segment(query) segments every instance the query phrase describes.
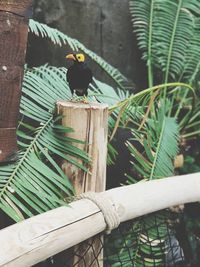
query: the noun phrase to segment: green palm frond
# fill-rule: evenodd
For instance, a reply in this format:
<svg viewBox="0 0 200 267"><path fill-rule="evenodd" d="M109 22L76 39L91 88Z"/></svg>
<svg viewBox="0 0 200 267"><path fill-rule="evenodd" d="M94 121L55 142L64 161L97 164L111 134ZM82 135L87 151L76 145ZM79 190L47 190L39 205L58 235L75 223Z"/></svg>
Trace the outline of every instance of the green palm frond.
<svg viewBox="0 0 200 267"><path fill-rule="evenodd" d="M114 88L109 85L98 80L94 78L93 81L93 82L90 86L89 95L94 96L100 102L108 104L109 106L110 107L116 104L116 103L124 100L130 96L130 92L127 90L122 90L118 88Z"/></svg>
<svg viewBox="0 0 200 267"><path fill-rule="evenodd" d="M186 125L184 129L184 131L182 135L183 138L190 138L194 136L200 135L200 104L200 100L198 99L195 104L195 108L193 113L190 117L187 124Z"/></svg>
<svg viewBox="0 0 200 267"><path fill-rule="evenodd" d="M116 132L116 130L120 123L124 124L122 125L127 125L128 121L132 121L132 122L134 126L137 118L141 118L141 119L147 116L146 120L148 117L148 113L146 113L149 107L150 111L153 105L155 108L157 104L158 106L158 101L156 100L156 96L162 93L163 90L167 89L167 92L174 94L178 91L185 92L186 89L193 94L191 98L192 102L194 102L195 96L195 91L190 85L182 83L169 83L167 84L163 84L148 88L136 94L131 94L130 96L123 100L117 103L110 107L110 112L116 112L117 116L115 120L114 132ZM167 107L167 101L165 107L166 108L165 112L167 113L168 109L172 106ZM177 109L181 109L181 106L178 106ZM139 129L140 124L137 123ZM191 113L191 111L188 112Z"/></svg>
<svg viewBox="0 0 200 267"><path fill-rule="evenodd" d="M63 195L69 195L73 193L73 189L67 178L58 166L52 157L48 149L51 146L46 147L43 143L43 139L45 134L49 133L52 122L52 117L43 125L36 129L35 135L31 136L19 131L20 140L19 144L22 148L22 149L19 155L19 160L14 164L0 167L0 172L1 176L0 181L0 208L16 221L22 220L25 217L29 217L59 206L65 204L63 200ZM55 143L58 140L54 139Z"/></svg>
<svg viewBox="0 0 200 267"><path fill-rule="evenodd" d="M131 0L130 2L133 20L133 25L137 35L139 46L142 48L144 57L147 61L148 64L156 66L158 70L162 70L162 74L163 82L166 83L171 79L178 79L182 73L187 54L187 50L191 39L193 37L195 16L200 14L200 2L197 0L182 0L178 1L170 0L157 0L151 1L141 0Z"/></svg>
<svg viewBox="0 0 200 267"><path fill-rule="evenodd" d="M144 128L139 131L132 131L133 137L132 141L127 142L127 145L134 160L133 164L133 168L140 174L141 178L150 180L153 179L157 179L173 175L174 171L174 167L173 165L174 159L178 152L179 136L179 128L175 118L165 117L163 108L158 110L155 117L148 119ZM137 266L164 266L166 250L166 241L168 233L167 228L168 230L167 219L169 215L166 210L164 214L159 212L153 215L149 215L141 219L139 226L140 226L140 231L136 234L137 240L136 251L134 261ZM136 181L130 177L129 177L129 184ZM140 145L140 149L136 148L136 143Z"/></svg>
<svg viewBox="0 0 200 267"><path fill-rule="evenodd" d="M195 91L193 87L188 84L177 82L173 82L175 83L169 83L157 85L143 90L140 92L135 94L131 94L129 97L122 101L114 105L110 108L111 111L116 109L117 108L121 108L125 105L129 105L127 104L134 105L134 104L137 105L143 103L144 98L147 97L148 97L149 100L150 98L154 92L159 91L157 92L161 92L167 88L170 94L171 90L173 94L176 90L180 90L182 91L186 89L189 89L190 93L191 91L193 95L193 99L195 96Z"/></svg>
<svg viewBox="0 0 200 267"><path fill-rule="evenodd" d="M180 76L181 71L182 73L189 42L193 35L194 29L194 17L193 12L200 12L200 5L199 1L191 0L182 0L176 2L172 0L168 0L162 1L158 0L156 8L157 12L156 16L157 20L155 29L157 41L155 45L156 53L159 58L159 64L164 72L164 82L169 81L170 75L173 79Z"/></svg>
<svg viewBox="0 0 200 267"><path fill-rule="evenodd" d="M184 69L183 73L181 77L181 80L186 81L190 84L199 88L198 83L200 76L200 30L200 20L199 18L195 20L195 27L193 35L190 41L186 56L186 60L185 62Z"/></svg>
<svg viewBox="0 0 200 267"><path fill-rule="evenodd" d="M4 166L0 166L0 208L16 221L22 220L25 217L29 217L34 215L66 204L64 201L65 196L72 195L74 191L68 179L54 159L64 159L85 171L88 169L83 164L89 162L89 159L85 152L75 147L74 143L82 141L72 139L63 135L74 130L57 124L58 118L54 117L55 102L59 99L67 99L69 92L68 86L65 81L65 70L47 66L43 66L32 70L26 70L22 90L22 97L20 107L22 118L18 128L18 136L20 151L18 161L14 164ZM82 164L73 158L79 158L84 163Z"/></svg>
<svg viewBox="0 0 200 267"><path fill-rule="evenodd" d="M92 100L92 96L96 96L95 97L99 102L108 104L110 108L118 102L123 101L130 96L130 94L128 90L125 91L120 89L115 89L109 85L106 84L95 79L94 80L94 84L93 82L90 86L89 95L91 100ZM112 112L108 119L108 138L109 140L110 141L113 132L115 128L116 122L120 111L119 109ZM118 154L118 153L113 144L111 144L111 142L109 142L108 143L107 164L110 165L114 164L115 161Z"/></svg>
<svg viewBox="0 0 200 267"><path fill-rule="evenodd" d="M155 154L152 163L151 173L149 178L150 180L155 178L168 177L172 175L173 175L174 171L173 161L178 152L179 130L178 124L174 118L166 117L159 116L157 127L162 124L158 141L154 151L153 151ZM155 131L157 129L151 128ZM146 152L148 149L148 147L146 147ZM150 154L150 149L149 152Z"/></svg>
<svg viewBox="0 0 200 267"><path fill-rule="evenodd" d="M138 44L143 53L143 58L147 63L148 71L149 87L153 87L153 64L156 60L155 55L152 50L153 50L153 21L155 17L154 14L154 8L155 0L150 1L148 0L147 1L131 0L129 3L130 12L132 16L132 20L135 30L136 33L138 37Z"/></svg>
<svg viewBox="0 0 200 267"><path fill-rule="evenodd" d="M134 168L141 174L143 178L150 180L155 179L166 177L173 175L174 169L173 165L173 161L178 152L178 146L179 128L176 119L164 116L161 111L157 119L149 119L145 128L145 131L141 131L140 135L133 132L133 136L135 141L139 142L143 148L143 152L139 152L129 141L127 144L129 149L133 157L136 161L134 164Z"/></svg>
<svg viewBox="0 0 200 267"><path fill-rule="evenodd" d="M89 159L86 153L74 146L76 142L83 143L82 141L72 139L64 135L74 130L57 124L60 118L55 116L55 105L57 100L70 99L71 95L70 90L66 81L66 69L45 65L40 67L25 70L20 107L21 119L18 129L18 143L20 148L19 159L15 164L4 166L0 166L0 208L16 221L20 221L24 218L52 209L65 204L65 197L74 193L74 191L67 177L57 163L58 160L66 160L86 172L85 162L87 166ZM119 89L117 94L113 88L99 81L94 79L94 83L90 86L89 97L92 101L94 96L100 101L113 105L117 102L126 98L127 94ZM116 151L109 145L110 156L109 160L112 161ZM74 160L76 158L81 160Z"/></svg>
<svg viewBox="0 0 200 267"><path fill-rule="evenodd" d="M87 48L81 43L77 40L68 36L69 35L65 34L58 30L50 27L45 24L41 23L38 22L32 19L29 22L29 28L31 32L38 36L49 38L53 43L61 46L64 45L68 44L72 50L76 51L80 50L84 52L86 54L104 70L116 83L121 89L126 89L131 87L132 88L133 86L131 82L122 74L121 75L120 71L113 67L103 59L99 56Z"/></svg>

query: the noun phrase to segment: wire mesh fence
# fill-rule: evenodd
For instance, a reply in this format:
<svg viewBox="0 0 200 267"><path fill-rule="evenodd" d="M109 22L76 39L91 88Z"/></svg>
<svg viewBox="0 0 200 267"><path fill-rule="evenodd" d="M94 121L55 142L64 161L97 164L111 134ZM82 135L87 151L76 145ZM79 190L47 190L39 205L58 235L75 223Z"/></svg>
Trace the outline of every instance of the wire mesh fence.
<svg viewBox="0 0 200 267"><path fill-rule="evenodd" d="M165 210L154 213L123 223L109 235L97 235L84 242L41 263L35 266L46 267L52 266L65 267L129 267L144 267L178 267L185 266L185 259L183 247L180 241L181 237L177 230L178 229L183 216L183 212L173 212L170 210Z"/></svg>

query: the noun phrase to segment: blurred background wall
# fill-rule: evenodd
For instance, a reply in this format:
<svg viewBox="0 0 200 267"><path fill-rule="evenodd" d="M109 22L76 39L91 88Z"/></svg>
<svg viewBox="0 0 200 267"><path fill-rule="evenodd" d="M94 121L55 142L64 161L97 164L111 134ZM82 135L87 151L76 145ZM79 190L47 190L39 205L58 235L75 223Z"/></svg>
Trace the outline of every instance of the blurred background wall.
<svg viewBox="0 0 200 267"><path fill-rule="evenodd" d="M146 87L145 68L140 59L141 55L137 48L135 35L133 33L129 11L129 0L44 0L34 0L34 18L51 26L58 29L72 37L77 39L81 42L88 48L100 55L112 65L120 70L126 76L134 82L137 88L142 88ZM47 63L57 66L66 66L66 62L65 57L66 53L71 52L68 47L64 47L54 46L45 40L37 39L30 36L28 44L28 62L31 66L35 66ZM108 83L108 79L103 75L101 70L93 63L89 62L96 77Z"/></svg>

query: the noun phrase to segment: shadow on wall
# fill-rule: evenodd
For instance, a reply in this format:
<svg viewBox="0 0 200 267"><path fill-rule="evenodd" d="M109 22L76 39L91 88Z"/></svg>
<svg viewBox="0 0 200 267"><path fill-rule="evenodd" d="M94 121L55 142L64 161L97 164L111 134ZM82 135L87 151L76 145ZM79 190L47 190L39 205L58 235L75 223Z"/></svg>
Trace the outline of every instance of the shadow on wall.
<svg viewBox="0 0 200 267"><path fill-rule="evenodd" d="M109 0L111 1L103 0L100 1L94 0L36 0L34 8L34 18L39 21L47 24L62 31L72 37L77 39L90 49L105 59L112 65L120 70L121 72L135 83L137 88L146 88L146 70L140 59L141 55L137 48L136 39L132 31L131 18L129 12L129 0ZM71 51L66 47L53 46L49 41L29 36L27 59L29 66L37 66L48 62L49 63L56 66L66 66L65 54ZM96 77L105 82L110 82L109 80L96 65L88 60L91 67Z"/></svg>

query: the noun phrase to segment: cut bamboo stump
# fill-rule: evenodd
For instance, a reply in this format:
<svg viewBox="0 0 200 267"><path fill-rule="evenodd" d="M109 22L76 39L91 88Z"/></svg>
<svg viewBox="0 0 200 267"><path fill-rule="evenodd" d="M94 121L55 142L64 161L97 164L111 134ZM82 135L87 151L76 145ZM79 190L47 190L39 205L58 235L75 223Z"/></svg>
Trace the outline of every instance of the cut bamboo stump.
<svg viewBox="0 0 200 267"><path fill-rule="evenodd" d="M106 170L107 148L107 139L108 117L108 106L104 104L94 103L68 102L64 101L58 101L57 104L58 114L63 116L62 121L62 125L73 128L74 132L67 134L68 137L78 139L85 142L84 144L73 143L79 148L87 152L91 162L88 165L88 172L85 172L66 161L63 162L62 167L65 173L71 181L75 189L77 195L81 194L81 193L90 191L97 192L105 191L106 179ZM88 266L94 267L98 266L99 267L103 266L103 252L102 247L103 237L98 237L92 241L92 247L88 247L89 240L84 245L84 243L74 248L75 254L84 258L81 262L79 256L74 256L71 265L74 266L81 267L85 266L84 259ZM79 158L78 162L83 163ZM95 256L94 250L96 254Z"/></svg>
<svg viewBox="0 0 200 267"><path fill-rule="evenodd" d="M21 94L21 88L23 76L23 70L25 58L28 30L28 18L31 14L31 8L32 0L1 0L0 3L0 75L0 162L5 162L13 160L16 158L17 146L16 129L19 113L19 106Z"/></svg>

